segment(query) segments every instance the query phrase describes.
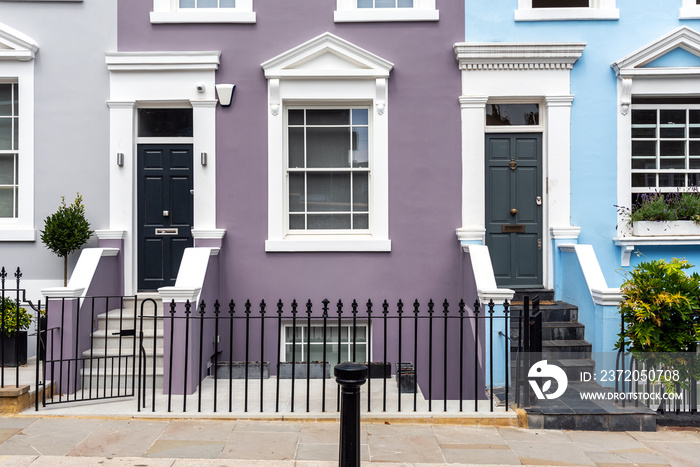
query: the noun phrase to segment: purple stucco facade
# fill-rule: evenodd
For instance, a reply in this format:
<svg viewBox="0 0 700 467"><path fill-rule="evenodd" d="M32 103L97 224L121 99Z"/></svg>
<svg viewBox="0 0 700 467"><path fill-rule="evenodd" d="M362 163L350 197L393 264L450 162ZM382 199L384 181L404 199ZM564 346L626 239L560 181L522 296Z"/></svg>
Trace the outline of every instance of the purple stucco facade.
<svg viewBox="0 0 700 467"><path fill-rule="evenodd" d="M234 299L240 309L249 298L255 309L263 298L272 312L280 298L287 308L294 298L303 305L309 299L315 304L314 314L320 313L321 301L327 297L333 305L342 299L347 313L354 298L363 306L371 298L378 313L385 298L390 304L390 313L395 315L398 299L405 301L407 313L416 298L424 306L432 298L440 314L444 299L450 302L455 313L460 298L471 304L475 298L474 280L465 274L465 257L454 231L461 225L461 181L460 73L451 46L464 38L464 2L446 0L438 1L439 21L334 23L335 2L311 0L255 0L254 7L257 17L255 24L151 24L148 19L154 2L142 0L119 0L118 52L221 51L215 82L237 84L231 107L216 108L217 199L216 228L227 230L217 259L221 303ZM261 64L327 31L394 64L388 82L388 201L390 252L265 252L268 231L268 83ZM373 333L374 361L386 357L396 362L398 342L395 330L389 333L389 355L381 355L380 333ZM278 351L275 337L260 351L271 356ZM401 360L413 361L411 342L403 342L407 350ZM423 348L416 364L427 366L427 357ZM236 348L243 345L244 336L234 339ZM273 321L265 336L275 336ZM427 329L421 331L420 342L427 340ZM453 328L449 339L456 343L457 335ZM261 358L257 350L250 360ZM222 343L230 340L223 332Z"/></svg>
<svg viewBox="0 0 700 467"><path fill-rule="evenodd" d="M234 299L300 300L351 299L426 300L430 298L454 301L461 297L461 252L454 230L460 226L461 177L460 172L460 75L451 46L463 38L464 2L439 1L440 20L435 22L361 23L333 23L334 2L309 0L281 1L255 1L256 24L150 24L149 17L153 2L140 0L121 0L119 4L119 51L221 51L221 61L215 81L238 84L231 107L217 109L217 227L227 229L221 252L223 294ZM395 64L389 80L389 236L393 244L391 253L266 253L267 218L267 81L259 64L326 31L332 33Z"/></svg>

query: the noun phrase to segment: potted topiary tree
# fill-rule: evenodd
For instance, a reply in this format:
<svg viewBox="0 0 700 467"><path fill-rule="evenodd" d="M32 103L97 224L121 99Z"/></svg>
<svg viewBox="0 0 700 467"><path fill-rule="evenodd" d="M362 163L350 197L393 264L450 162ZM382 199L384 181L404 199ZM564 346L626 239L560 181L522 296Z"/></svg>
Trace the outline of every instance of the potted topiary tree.
<svg viewBox="0 0 700 467"><path fill-rule="evenodd" d="M17 307L17 303L9 297L0 297L0 339L1 343L0 350L2 354L0 357L0 363L4 366L15 366L22 365L27 363L27 330L31 323L32 319L32 315L23 307Z"/></svg>
<svg viewBox="0 0 700 467"><path fill-rule="evenodd" d="M45 220L45 226L41 233L41 239L48 249L64 259L64 287L67 285L68 255L81 247L89 239L93 232L90 229L90 224L85 216L85 209L82 203L82 196L78 193L73 204L66 206L65 197L61 196L61 204L56 212L48 216Z"/></svg>

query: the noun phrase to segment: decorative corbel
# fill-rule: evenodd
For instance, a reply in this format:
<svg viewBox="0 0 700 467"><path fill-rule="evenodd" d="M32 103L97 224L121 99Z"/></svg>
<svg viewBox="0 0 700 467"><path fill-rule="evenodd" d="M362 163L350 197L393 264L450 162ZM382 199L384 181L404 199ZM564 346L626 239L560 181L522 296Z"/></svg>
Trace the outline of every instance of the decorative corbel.
<svg viewBox="0 0 700 467"><path fill-rule="evenodd" d="M377 78L376 81L376 98L375 98L377 114L382 116L385 112L386 108L386 94L387 80L384 78Z"/></svg>
<svg viewBox="0 0 700 467"><path fill-rule="evenodd" d="M280 79L269 79L269 102L271 114L274 116L278 116L280 111L281 104L280 99Z"/></svg>
<svg viewBox="0 0 700 467"><path fill-rule="evenodd" d="M622 115L627 115L629 111L631 104L631 100L632 78L622 78L622 82L620 102L620 111Z"/></svg>

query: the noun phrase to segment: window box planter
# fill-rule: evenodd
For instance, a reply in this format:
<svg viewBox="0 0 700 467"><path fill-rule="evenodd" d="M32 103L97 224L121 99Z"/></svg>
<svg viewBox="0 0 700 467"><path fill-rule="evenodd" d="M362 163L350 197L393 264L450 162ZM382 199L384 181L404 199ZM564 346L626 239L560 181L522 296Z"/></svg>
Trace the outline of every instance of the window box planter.
<svg viewBox="0 0 700 467"><path fill-rule="evenodd" d="M633 223L633 232L634 236L640 236L644 237L655 236L700 236L700 226L691 220L677 220L675 221L637 221Z"/></svg>
<svg viewBox="0 0 700 467"><path fill-rule="evenodd" d="M223 379L245 379L246 365L246 361L235 361L231 362L218 362L216 368L216 378ZM261 379L261 361L253 361L248 363L248 379ZM262 379L269 379L269 362L265 360L262 364Z"/></svg>
<svg viewBox="0 0 700 467"><path fill-rule="evenodd" d="M0 335L1 352L0 359L2 366L17 366L27 364L27 331L17 331L11 336Z"/></svg>
<svg viewBox="0 0 700 467"><path fill-rule="evenodd" d="M330 366L329 362L319 362L311 362L309 366L309 370L308 379L325 379L330 378ZM279 362L279 372L278 377L281 379L292 379L292 362ZM307 362L294 362L294 379L307 379Z"/></svg>
<svg viewBox="0 0 700 467"><path fill-rule="evenodd" d="M369 378L391 378L391 362L370 362L364 364L368 366L368 374Z"/></svg>

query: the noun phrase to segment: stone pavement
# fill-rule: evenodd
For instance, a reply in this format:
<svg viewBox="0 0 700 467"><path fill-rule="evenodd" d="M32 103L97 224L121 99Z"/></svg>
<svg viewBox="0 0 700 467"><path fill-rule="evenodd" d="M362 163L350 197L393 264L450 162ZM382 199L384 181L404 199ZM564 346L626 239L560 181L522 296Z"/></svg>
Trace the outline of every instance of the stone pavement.
<svg viewBox="0 0 700 467"><path fill-rule="evenodd" d="M241 420L100 418L94 417L34 417L26 415L0 417L0 466L107 466L164 467L248 465L283 466L337 466L339 429L337 421L271 421ZM363 463L400 465L594 465L606 467L629 466L700 466L700 430L643 432L596 432L524 429L508 427L479 427L448 424L363 423L361 441Z"/></svg>

